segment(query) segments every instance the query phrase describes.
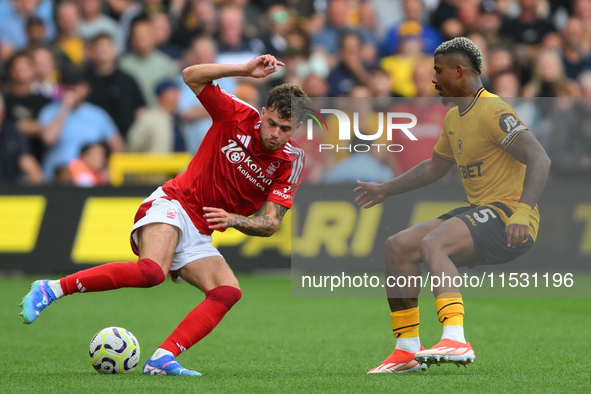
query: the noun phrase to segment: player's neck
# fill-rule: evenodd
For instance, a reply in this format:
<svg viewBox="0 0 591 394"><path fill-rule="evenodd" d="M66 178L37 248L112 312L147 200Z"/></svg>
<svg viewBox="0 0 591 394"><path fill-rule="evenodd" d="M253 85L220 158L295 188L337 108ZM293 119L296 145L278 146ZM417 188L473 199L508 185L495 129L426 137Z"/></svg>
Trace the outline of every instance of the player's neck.
<svg viewBox="0 0 591 394"><path fill-rule="evenodd" d="M479 92L483 87L481 81L474 81L462 91L462 94L455 98L459 111L462 112L466 110L470 105Z"/></svg>

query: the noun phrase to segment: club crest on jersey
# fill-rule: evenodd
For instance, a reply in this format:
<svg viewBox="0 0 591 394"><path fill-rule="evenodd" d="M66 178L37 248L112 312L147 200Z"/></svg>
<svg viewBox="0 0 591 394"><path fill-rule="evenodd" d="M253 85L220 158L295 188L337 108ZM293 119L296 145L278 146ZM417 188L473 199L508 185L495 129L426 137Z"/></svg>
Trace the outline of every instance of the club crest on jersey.
<svg viewBox="0 0 591 394"><path fill-rule="evenodd" d="M230 139L228 145L222 147L221 152L226 154L227 159L233 164L237 164L243 161L246 156L242 149L235 140Z"/></svg>
<svg viewBox="0 0 591 394"><path fill-rule="evenodd" d="M271 163L270 163L269 167L265 170L266 173L270 175L273 175L275 171L279 168L280 164L280 161L275 161Z"/></svg>

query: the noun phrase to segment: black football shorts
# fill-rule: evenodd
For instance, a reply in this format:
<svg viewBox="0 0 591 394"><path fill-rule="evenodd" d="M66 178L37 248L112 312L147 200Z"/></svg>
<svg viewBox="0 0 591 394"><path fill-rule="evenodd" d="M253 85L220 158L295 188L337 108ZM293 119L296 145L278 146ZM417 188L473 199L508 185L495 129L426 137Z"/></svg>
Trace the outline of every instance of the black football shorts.
<svg viewBox="0 0 591 394"><path fill-rule="evenodd" d="M454 209L438 217L446 220L453 217L457 217L466 223L471 233L476 251L480 256L476 258L457 263L456 266L466 266L471 267L482 264L502 264L513 260L527 252L534 244L533 240L530 235L526 242L513 248L507 247L507 237L505 231L505 224L498 213L492 208L486 205L478 206L472 205L465 207L461 207ZM506 205L499 202L494 202L490 204L504 211L509 218L513 212Z"/></svg>

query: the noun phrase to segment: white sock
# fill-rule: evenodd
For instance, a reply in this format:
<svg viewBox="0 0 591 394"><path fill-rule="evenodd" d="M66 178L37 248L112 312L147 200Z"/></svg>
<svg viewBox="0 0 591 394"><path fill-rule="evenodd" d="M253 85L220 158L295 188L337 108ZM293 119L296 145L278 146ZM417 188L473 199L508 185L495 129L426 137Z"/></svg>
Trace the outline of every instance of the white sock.
<svg viewBox="0 0 591 394"><path fill-rule="evenodd" d="M158 359L163 356L168 355L169 355L174 357L173 353L170 352L170 351L160 348L158 348L155 352L151 358L154 360Z"/></svg>
<svg viewBox="0 0 591 394"><path fill-rule="evenodd" d="M54 293L56 297L58 299L64 296L64 293L61 286L60 281L61 280L50 280L52 281L48 281L48 284L51 289Z"/></svg>
<svg viewBox="0 0 591 394"><path fill-rule="evenodd" d="M447 326L443 326L443 333L441 339L449 339L464 343L466 343L466 341L464 335L464 329L462 326L458 325L451 325Z"/></svg>
<svg viewBox="0 0 591 394"><path fill-rule="evenodd" d="M396 341L396 349L399 349L407 352L414 353L420 351L421 346L419 337L413 337L409 338L398 338Z"/></svg>

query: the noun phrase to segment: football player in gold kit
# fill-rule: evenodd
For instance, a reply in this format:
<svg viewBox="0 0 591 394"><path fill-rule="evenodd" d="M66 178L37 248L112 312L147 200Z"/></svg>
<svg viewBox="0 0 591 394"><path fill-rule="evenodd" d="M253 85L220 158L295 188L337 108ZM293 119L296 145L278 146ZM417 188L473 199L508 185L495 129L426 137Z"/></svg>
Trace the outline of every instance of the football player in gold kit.
<svg viewBox="0 0 591 394"><path fill-rule="evenodd" d="M536 240L539 222L537 203L547 180L550 162L546 152L509 105L497 96L486 91L481 83L482 54L478 47L467 38L459 37L440 44L434 55L435 75L432 81L440 96L458 105L447 113L440 138L430 159L424 161L400 176L382 184L358 182L356 202L367 209L380 203L386 198L425 186L443 177L455 164L459 169L470 206L457 208L438 218L415 225L390 237L385 244L386 276L414 276L422 274L418 263L424 263L431 277L458 276L457 266L472 266L478 264L498 264L510 261L528 251ZM427 350L422 347L419 338L419 321L418 298L420 287L413 286L388 288L387 292L396 347L393 353L379 366L368 373L398 373L418 371L433 363L453 363L466 365L474 361L475 353L470 343L465 340L463 325L464 309L461 293L450 281L443 281L434 291L436 310L443 327L443 334L439 343Z"/></svg>

